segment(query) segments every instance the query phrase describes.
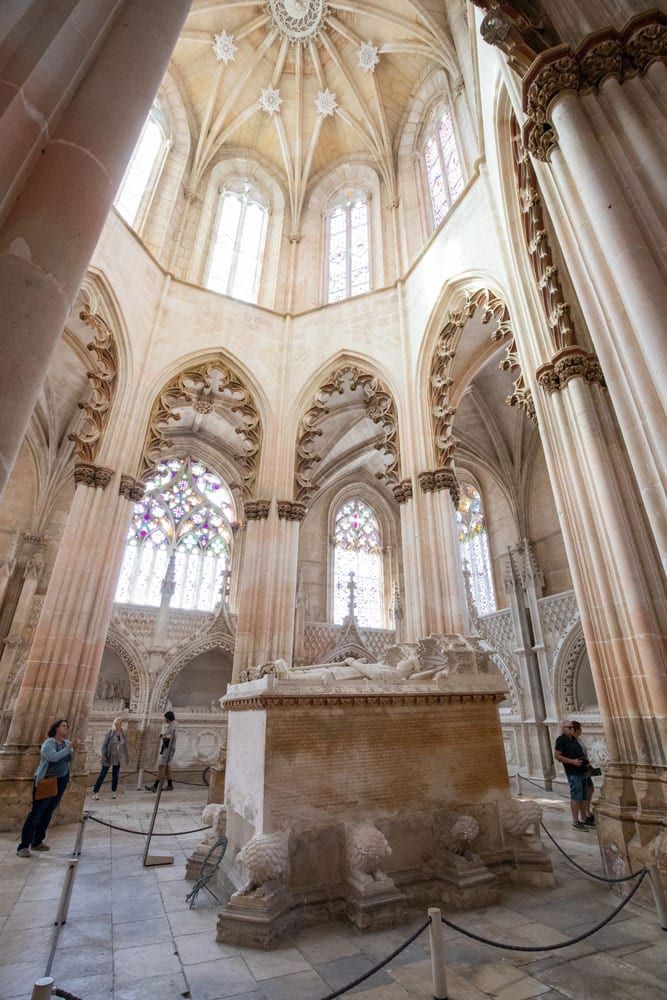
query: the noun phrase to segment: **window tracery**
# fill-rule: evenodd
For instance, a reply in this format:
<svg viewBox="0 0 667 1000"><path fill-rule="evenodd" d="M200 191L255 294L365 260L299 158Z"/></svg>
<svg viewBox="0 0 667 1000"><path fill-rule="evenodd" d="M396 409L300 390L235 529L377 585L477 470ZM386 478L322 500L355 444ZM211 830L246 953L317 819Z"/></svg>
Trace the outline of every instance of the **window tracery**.
<svg viewBox="0 0 667 1000"><path fill-rule="evenodd" d="M158 465L154 475L147 485L144 499L135 505L115 597L116 602L156 606L160 604L161 587L170 559L174 557L174 590L170 607L204 610L212 610L219 598L225 572L230 563L234 509L230 491L218 476L200 462L187 458L169 460Z"/></svg>
<svg viewBox="0 0 667 1000"><path fill-rule="evenodd" d="M373 509L359 498L346 500L335 513L334 525L334 623L341 624L348 613L350 572L354 572L356 614L357 623L363 627L380 628L384 627L382 545L380 523Z"/></svg>
<svg viewBox="0 0 667 1000"><path fill-rule="evenodd" d="M469 570L472 595L478 614L483 615L496 611L496 605L488 533L480 493L473 484L460 484L461 495L456 514L460 550L463 566Z"/></svg>
<svg viewBox="0 0 667 1000"><path fill-rule="evenodd" d="M214 230L205 283L212 290L249 302L257 302L262 257L267 225L268 210L265 199L258 189L245 180L229 183L221 192L218 214Z"/></svg>
<svg viewBox="0 0 667 1000"><path fill-rule="evenodd" d="M332 303L370 291L370 253L368 196L364 191L356 189L346 189L339 194L330 205L327 215L327 302Z"/></svg>
<svg viewBox="0 0 667 1000"><path fill-rule="evenodd" d="M430 195L434 227L438 227L462 191L464 184L461 162L455 132L451 107L447 104L438 109L433 126L424 145L424 160Z"/></svg>
<svg viewBox="0 0 667 1000"><path fill-rule="evenodd" d="M152 107L130 160L114 203L118 212L129 225L136 228L142 214L140 210L145 202L146 194L154 189L169 146L163 112L156 101Z"/></svg>

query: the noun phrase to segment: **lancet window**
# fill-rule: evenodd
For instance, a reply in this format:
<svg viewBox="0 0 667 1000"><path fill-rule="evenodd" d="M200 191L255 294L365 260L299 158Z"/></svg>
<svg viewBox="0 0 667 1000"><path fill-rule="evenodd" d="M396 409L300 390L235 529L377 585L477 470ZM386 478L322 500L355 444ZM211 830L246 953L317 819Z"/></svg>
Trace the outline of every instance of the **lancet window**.
<svg viewBox="0 0 667 1000"><path fill-rule="evenodd" d="M214 230L205 283L208 288L248 302L257 302L268 215L268 207L265 199L259 190L247 181L232 182L221 191L218 213Z"/></svg>
<svg viewBox="0 0 667 1000"><path fill-rule="evenodd" d="M464 569L469 569L472 594L477 612L481 615L492 613L496 610L496 604L487 527L480 494L476 487L471 484L461 484L461 497L456 515L461 556Z"/></svg>
<svg viewBox="0 0 667 1000"><path fill-rule="evenodd" d="M339 193L330 205L327 215L327 267L326 272L327 302L332 303L370 291L370 253L368 196L362 190L348 189Z"/></svg>
<svg viewBox="0 0 667 1000"><path fill-rule="evenodd" d="M170 145L168 140L164 117L159 105L156 101L152 107L134 151L115 200L115 207L128 224L136 228L141 221L142 211L146 204L146 199L154 189Z"/></svg>
<svg viewBox="0 0 667 1000"><path fill-rule="evenodd" d="M430 195L434 227L438 227L461 192L464 184L461 162L455 132L453 116L449 104L439 108L432 128L424 145L424 160Z"/></svg>
<svg viewBox="0 0 667 1000"><path fill-rule="evenodd" d="M355 588L356 620L360 626L381 628L384 624L382 545L380 524L374 510L360 499L346 500L339 508L334 520L334 623L341 624L348 613L350 593L349 589L350 573L354 573L353 583Z"/></svg>
<svg viewBox="0 0 667 1000"><path fill-rule="evenodd" d="M232 539L233 501L229 490L220 478L203 464L191 458L170 460L159 465L153 478L148 482L144 499L135 505L115 597L116 602L158 606L161 599L161 585L173 554L174 592L170 602L170 607L207 610L211 611L218 602L230 561Z"/></svg>

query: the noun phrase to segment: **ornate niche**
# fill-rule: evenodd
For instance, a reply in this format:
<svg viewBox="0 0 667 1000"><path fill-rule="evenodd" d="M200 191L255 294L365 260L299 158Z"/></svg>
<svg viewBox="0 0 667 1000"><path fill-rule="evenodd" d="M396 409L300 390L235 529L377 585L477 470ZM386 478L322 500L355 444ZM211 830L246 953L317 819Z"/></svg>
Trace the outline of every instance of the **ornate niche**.
<svg viewBox="0 0 667 1000"><path fill-rule="evenodd" d="M255 494L262 439L261 418L250 389L231 367L219 359L212 359L186 369L175 376L160 390L152 409L142 455L139 478L145 480L151 476L167 450L175 444L167 435L167 425L183 420L184 414L188 415L191 433L201 423L207 434L207 418L218 418L218 424L228 424L228 439L221 437L219 444L229 455L238 473L238 481L228 485L243 498L250 499ZM241 448L235 447L232 441L241 444Z"/></svg>
<svg viewBox="0 0 667 1000"><path fill-rule="evenodd" d="M326 439L324 426L328 418L335 416L335 396L341 396L352 397L358 397L355 401L362 406L366 416L375 424L379 425L380 433L369 445L381 454L385 466L375 477L393 487L398 486L400 459L398 427L395 403L389 391L379 378L352 365L345 365L336 370L317 392L313 404L304 415L299 426L296 449L295 494L297 502L307 505L319 488L316 476L317 466L324 460Z"/></svg>

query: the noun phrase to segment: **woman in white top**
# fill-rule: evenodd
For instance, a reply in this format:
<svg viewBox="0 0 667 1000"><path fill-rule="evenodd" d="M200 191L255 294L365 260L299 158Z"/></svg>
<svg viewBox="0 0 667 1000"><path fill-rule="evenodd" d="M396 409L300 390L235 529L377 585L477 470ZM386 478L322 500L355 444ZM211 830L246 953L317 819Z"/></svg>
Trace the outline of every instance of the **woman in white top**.
<svg viewBox="0 0 667 1000"><path fill-rule="evenodd" d="M99 774L94 786L93 795L94 800L99 799L99 791L111 766L112 772L112 798L116 798L120 769L122 764L127 765L129 757L126 735L122 728L122 721L119 717L113 720L112 728L106 733L101 750L101 766Z"/></svg>
<svg viewBox="0 0 667 1000"><path fill-rule="evenodd" d="M176 746L177 726L173 710L168 710L164 715L164 721L160 735L160 746L157 764L158 768L158 777L152 786L146 784L145 789L153 792L157 791L161 778L167 777L167 790L173 790L173 785L171 777L170 764L174 756Z"/></svg>

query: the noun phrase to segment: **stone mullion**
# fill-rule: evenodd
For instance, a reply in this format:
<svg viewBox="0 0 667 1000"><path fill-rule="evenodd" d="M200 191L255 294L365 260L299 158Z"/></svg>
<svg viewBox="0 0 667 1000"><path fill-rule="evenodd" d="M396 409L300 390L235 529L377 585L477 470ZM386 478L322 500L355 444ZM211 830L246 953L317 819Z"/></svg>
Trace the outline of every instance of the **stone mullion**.
<svg viewBox="0 0 667 1000"><path fill-rule="evenodd" d="M411 479L406 479L393 488L394 497L399 505L401 534L401 548L403 571L404 591L401 595L404 615L403 630L405 642L416 642L418 638L426 634L426 622L424 616L424 602L422 598L422 568L420 535L416 500L413 496L413 487Z"/></svg>
<svg viewBox="0 0 667 1000"><path fill-rule="evenodd" d="M424 586L422 597L424 605L425 633L467 634L469 630L469 619L465 595L453 503L458 495L455 478L450 470L437 469L419 474L420 493L419 502L423 529L421 533Z"/></svg>

